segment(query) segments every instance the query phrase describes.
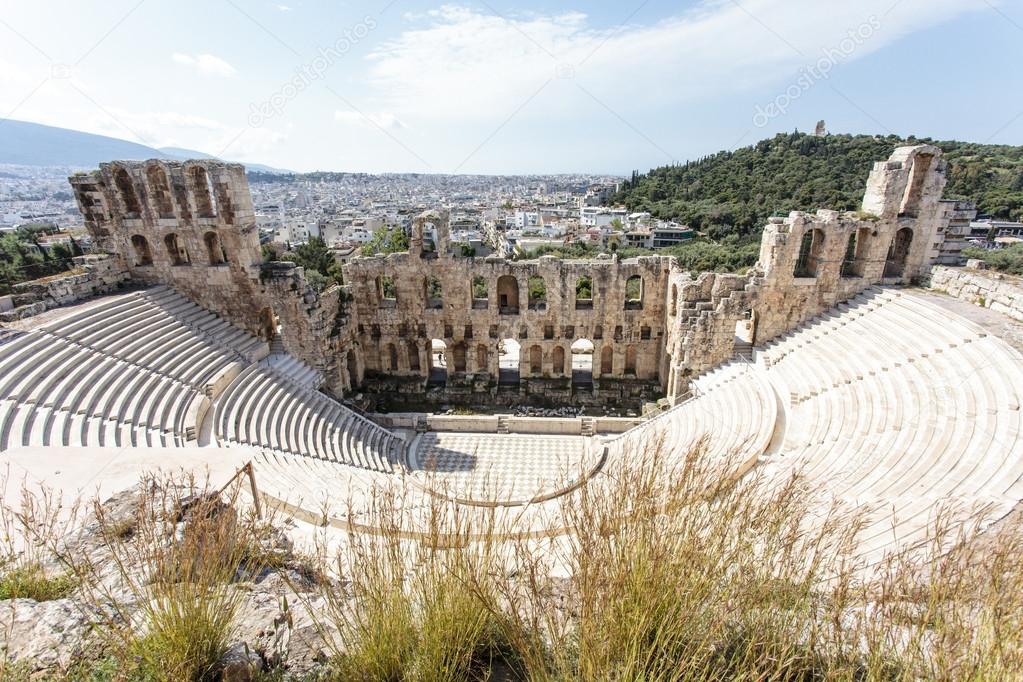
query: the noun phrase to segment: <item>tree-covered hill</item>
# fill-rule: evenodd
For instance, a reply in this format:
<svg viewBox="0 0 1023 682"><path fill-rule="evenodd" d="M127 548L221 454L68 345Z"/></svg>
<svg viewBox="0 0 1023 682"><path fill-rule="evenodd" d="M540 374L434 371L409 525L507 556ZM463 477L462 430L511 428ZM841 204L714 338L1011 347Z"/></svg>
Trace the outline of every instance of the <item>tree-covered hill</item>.
<svg viewBox="0 0 1023 682"><path fill-rule="evenodd" d="M746 236L758 233L770 215L821 208L852 210L859 208L868 175L874 161L886 159L898 145L928 143L941 147L949 164L949 181L945 191L946 198L962 198L977 201L980 212L1004 219L1023 218L1023 147L861 135L830 135L822 138L795 132L776 136L740 150L719 153L693 162L654 169L645 174L635 174L610 201L625 204L630 210L649 211L657 217L684 222L716 239L729 235Z"/></svg>

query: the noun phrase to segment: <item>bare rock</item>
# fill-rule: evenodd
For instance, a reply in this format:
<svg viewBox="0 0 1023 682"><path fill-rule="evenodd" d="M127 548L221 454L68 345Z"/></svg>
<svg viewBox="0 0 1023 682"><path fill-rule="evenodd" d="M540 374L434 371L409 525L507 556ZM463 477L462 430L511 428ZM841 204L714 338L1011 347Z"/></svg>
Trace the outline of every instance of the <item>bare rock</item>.
<svg viewBox="0 0 1023 682"><path fill-rule="evenodd" d="M28 662L36 670L64 669L74 660L82 656L90 646L91 624L98 615L87 612L81 604L69 599L40 602L30 599L13 599L0 602L0 644L9 660Z"/></svg>

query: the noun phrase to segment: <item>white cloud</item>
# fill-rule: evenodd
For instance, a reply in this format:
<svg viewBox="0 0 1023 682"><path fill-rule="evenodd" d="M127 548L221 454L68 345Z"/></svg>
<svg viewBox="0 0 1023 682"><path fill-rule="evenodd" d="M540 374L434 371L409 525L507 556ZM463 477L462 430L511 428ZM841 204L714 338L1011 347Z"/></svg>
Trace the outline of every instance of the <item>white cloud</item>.
<svg viewBox="0 0 1023 682"><path fill-rule="evenodd" d="M281 12L289 12L293 10L294 9L290 6L282 4L275 5L275 7Z"/></svg>
<svg viewBox="0 0 1023 682"><path fill-rule="evenodd" d="M344 111L338 110L334 112L334 119L339 122L346 124L352 124L372 128L380 128L391 131L403 129L407 127L404 123L393 114L388 112L370 113L364 114L353 111Z"/></svg>
<svg viewBox="0 0 1023 682"><path fill-rule="evenodd" d="M830 48L837 48L850 32L872 22L880 25L844 61L854 60L884 47L908 33L940 23L983 5L972 0L904 0L892 7L892 0L862 0L856 3L827 3L826 10L818 0L706 0L695 9L652 25L629 25L608 29L593 27L584 13L503 17L451 4L407 19L424 24L408 29L370 54L370 81L382 106L407 120L423 117L451 120L503 120L542 88L542 96L520 113L525 116L576 116L603 104L617 112L644 111L673 106L791 79L800 67L812 65Z"/></svg>
<svg viewBox="0 0 1023 682"><path fill-rule="evenodd" d="M176 63L193 67L201 74L207 75L227 77L235 74L236 70L231 64L220 58L210 54L198 54L194 55L181 53L174 53L171 58Z"/></svg>

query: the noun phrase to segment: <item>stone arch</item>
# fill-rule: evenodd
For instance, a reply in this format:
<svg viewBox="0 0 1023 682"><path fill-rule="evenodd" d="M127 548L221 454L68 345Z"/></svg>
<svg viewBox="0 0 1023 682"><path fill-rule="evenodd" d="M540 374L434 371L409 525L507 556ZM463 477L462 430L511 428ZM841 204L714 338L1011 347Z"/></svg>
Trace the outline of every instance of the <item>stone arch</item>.
<svg viewBox="0 0 1023 682"><path fill-rule="evenodd" d="M805 231L800 243L800 247L793 273L794 278L817 278L825 236L823 231L817 228L812 228Z"/></svg>
<svg viewBox="0 0 1023 682"><path fill-rule="evenodd" d="M643 278L639 275L633 275L626 280L625 293L625 309L630 310L642 309L643 305L644 291L644 285Z"/></svg>
<svg viewBox="0 0 1023 682"><path fill-rule="evenodd" d="M541 276L533 275L527 279L528 308L531 310L545 310L547 307L547 288L544 280Z"/></svg>
<svg viewBox="0 0 1023 682"><path fill-rule="evenodd" d="M609 376L613 375L613 350L611 346L605 344L601 351L601 355L600 372L601 376Z"/></svg>
<svg viewBox="0 0 1023 682"><path fill-rule="evenodd" d="M542 349L539 345L534 345L530 348L529 357L530 376L537 376L542 375L543 354Z"/></svg>
<svg viewBox="0 0 1023 682"><path fill-rule="evenodd" d="M138 218L140 214L140 205L134 184L127 170L122 167L117 167L113 172L114 181L124 205L126 218Z"/></svg>
<svg viewBox="0 0 1023 682"><path fill-rule="evenodd" d="M203 239L207 252L207 258L210 265L222 265L228 262L226 252L218 234L212 231L207 231L204 236Z"/></svg>
<svg viewBox="0 0 1023 682"><path fill-rule="evenodd" d="M131 237L131 241L135 256L135 266L149 266L153 264L152 254L147 240L141 235L136 234Z"/></svg>
<svg viewBox="0 0 1023 682"><path fill-rule="evenodd" d="M592 309L593 303L593 288L592 277L585 275L578 278L576 282L575 293L575 308L578 310Z"/></svg>
<svg viewBox="0 0 1023 682"><path fill-rule="evenodd" d="M420 362L420 350L418 344L414 341L407 341L407 357L410 370L416 372L420 371L421 367Z"/></svg>
<svg viewBox="0 0 1023 682"><path fill-rule="evenodd" d="M903 277L913 239L913 230L908 227L903 227L897 231L891 242L885 263L884 274L884 278L894 278Z"/></svg>
<svg viewBox="0 0 1023 682"><path fill-rule="evenodd" d="M190 264L190 260L187 252L176 233L169 233L164 238L164 243L172 265L177 266Z"/></svg>
<svg viewBox="0 0 1023 682"><path fill-rule="evenodd" d="M387 367L389 371L394 372L398 370L398 354L397 349L393 343L388 343L385 348L385 358L387 362Z"/></svg>
<svg viewBox="0 0 1023 682"><path fill-rule="evenodd" d="M677 284L673 283L671 287L670 306L670 315L673 317L677 316L678 312L678 289Z"/></svg>
<svg viewBox="0 0 1023 682"><path fill-rule="evenodd" d="M635 345L630 345L626 347L625 356L625 363L624 374L634 376L637 374L637 351Z"/></svg>
<svg viewBox="0 0 1023 682"><path fill-rule="evenodd" d="M563 376L565 372L565 350L561 345L555 346L552 352L552 376Z"/></svg>
<svg viewBox="0 0 1023 682"><path fill-rule="evenodd" d="M165 169L156 163L151 163L146 168L146 174L150 195L153 199L154 209L158 217L162 219L171 219L175 217L171 198L171 193Z"/></svg>
<svg viewBox="0 0 1023 682"><path fill-rule="evenodd" d="M212 186L209 175L204 167L200 165L194 165L189 168L188 174L191 182L196 208L196 213L199 218L213 218L217 216L213 199Z"/></svg>
<svg viewBox="0 0 1023 682"><path fill-rule="evenodd" d="M519 288L517 280L514 276L508 275L503 275L497 279L497 291L500 314L517 314L519 311Z"/></svg>

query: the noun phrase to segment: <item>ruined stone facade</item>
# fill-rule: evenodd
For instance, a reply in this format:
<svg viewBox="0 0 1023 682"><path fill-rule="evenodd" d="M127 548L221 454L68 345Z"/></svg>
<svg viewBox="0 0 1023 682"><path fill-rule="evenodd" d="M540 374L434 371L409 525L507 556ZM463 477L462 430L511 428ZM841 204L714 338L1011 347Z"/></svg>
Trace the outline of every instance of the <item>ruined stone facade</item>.
<svg viewBox="0 0 1023 682"><path fill-rule="evenodd" d="M342 396L361 388L412 400L430 395L442 402L621 404L666 394L673 403L686 395L690 378L732 357L741 346L765 343L872 285L906 283L924 276L940 252L949 213L939 205L946 171L938 148L923 145L901 148L871 171L861 212L846 213L824 210L771 219L764 231L758 264L746 274L687 273L670 257L514 260L463 258L450 250L447 213L430 211L414 220L409 252L353 259L343 267L345 284L317 293L306 282L302 269L287 263L264 263L243 167L212 161L107 163L95 172L70 178L86 224L98 243L133 281L171 285L196 302L268 340L278 336L286 350L325 373L327 390Z"/></svg>
<svg viewBox="0 0 1023 682"><path fill-rule="evenodd" d="M345 276L354 297L361 358L368 376L378 391L421 393L430 385L444 384L438 400L469 399L481 393L509 403L556 401L588 404L653 397L660 389L660 355L664 340L664 291L672 261L668 258L569 260L547 257L529 261L509 261L493 256L483 259L458 257L450 252L447 214L430 212L415 219L409 252L353 260L345 266ZM518 363L502 370L500 350L518 345ZM589 371L576 369L573 382L573 345L580 364L589 365ZM433 248L424 247L426 231L437 236Z"/></svg>

